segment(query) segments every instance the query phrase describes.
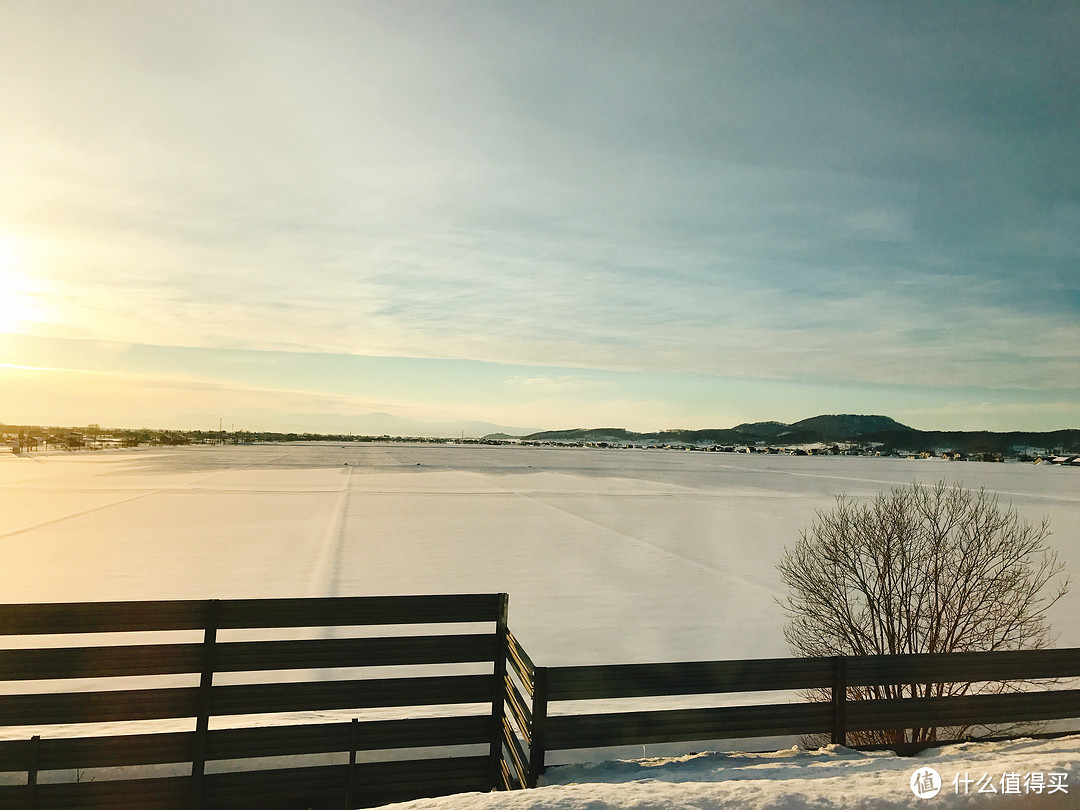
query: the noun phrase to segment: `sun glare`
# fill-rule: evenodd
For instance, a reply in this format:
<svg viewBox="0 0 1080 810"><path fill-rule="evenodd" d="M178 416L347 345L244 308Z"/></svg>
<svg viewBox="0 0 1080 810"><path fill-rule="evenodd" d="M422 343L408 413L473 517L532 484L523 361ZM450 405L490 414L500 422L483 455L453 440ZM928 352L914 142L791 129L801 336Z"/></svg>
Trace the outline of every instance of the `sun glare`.
<svg viewBox="0 0 1080 810"><path fill-rule="evenodd" d="M36 295L42 291L41 285L21 271L22 259L13 239L0 234L0 333L18 333L23 331L28 323L42 320L43 312Z"/></svg>

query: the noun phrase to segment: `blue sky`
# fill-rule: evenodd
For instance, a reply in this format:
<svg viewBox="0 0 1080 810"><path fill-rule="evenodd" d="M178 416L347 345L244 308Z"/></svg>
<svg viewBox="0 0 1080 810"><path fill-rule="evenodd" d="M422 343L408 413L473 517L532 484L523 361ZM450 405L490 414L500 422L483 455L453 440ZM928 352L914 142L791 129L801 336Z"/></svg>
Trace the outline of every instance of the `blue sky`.
<svg viewBox="0 0 1080 810"><path fill-rule="evenodd" d="M1080 69L1080 13L1074 3L696 3L312 2L128 3L7 3L0 11L0 354L0 422L207 427L352 431L372 411L439 423L473 420L531 429L606 425L637 429L725 427L749 420L791 421L827 412L883 413L924 429L1051 429L1080 426Z"/></svg>

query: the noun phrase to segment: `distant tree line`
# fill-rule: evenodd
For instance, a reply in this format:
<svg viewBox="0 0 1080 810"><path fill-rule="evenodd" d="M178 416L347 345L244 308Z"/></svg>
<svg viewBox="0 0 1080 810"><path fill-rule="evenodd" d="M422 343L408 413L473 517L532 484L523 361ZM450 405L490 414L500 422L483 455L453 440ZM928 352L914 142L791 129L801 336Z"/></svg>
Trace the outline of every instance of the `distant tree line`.
<svg viewBox="0 0 1080 810"><path fill-rule="evenodd" d="M32 425L12 425L0 423L0 436L9 441L18 442L20 448L35 449L42 446L73 449L89 447L114 446L132 447L142 445L174 446L200 444L243 444L261 442L363 442L386 441L438 443L456 441L450 438L379 435L327 434L305 432L180 430L141 428L136 429L124 428L103 429L98 425L63 427ZM464 440L475 442L483 440Z"/></svg>
<svg viewBox="0 0 1080 810"><path fill-rule="evenodd" d="M139 428L102 429L99 425L64 427L0 424L0 435L9 443L16 441L19 446L37 450L40 446L72 448L113 446L215 444L240 444L260 442L368 442L381 441L433 443L508 444L616 448L661 448L690 450L809 453L887 456L922 454L959 460L1000 461L1006 458L1033 461L1037 452L1071 456L1080 454L1080 430L1062 430L1049 432L919 431L893 422L894 428L868 433L852 433L859 426L880 426L872 422L860 423L858 419L879 420L886 417L817 417L791 426L778 423L762 423L721 430L671 430L652 433L638 433L620 428L602 428L549 431L519 437L497 434L475 439L392 435L367 435L235 430L182 430Z"/></svg>

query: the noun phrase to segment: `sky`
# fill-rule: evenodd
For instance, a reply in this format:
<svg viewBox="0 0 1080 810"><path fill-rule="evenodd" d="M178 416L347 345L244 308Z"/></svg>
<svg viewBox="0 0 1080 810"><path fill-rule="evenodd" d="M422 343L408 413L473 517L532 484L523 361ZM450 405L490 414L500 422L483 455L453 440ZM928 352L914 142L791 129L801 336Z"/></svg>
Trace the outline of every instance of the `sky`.
<svg viewBox="0 0 1080 810"><path fill-rule="evenodd" d="M444 425L469 420L528 430L605 426L643 430L720 427L760 420L794 421L821 413L882 413L921 429L1049 430L1080 427L1080 36L1080 10L1073 2L583 2L171 2L10 2L0 12L0 423L361 432L369 413Z"/></svg>

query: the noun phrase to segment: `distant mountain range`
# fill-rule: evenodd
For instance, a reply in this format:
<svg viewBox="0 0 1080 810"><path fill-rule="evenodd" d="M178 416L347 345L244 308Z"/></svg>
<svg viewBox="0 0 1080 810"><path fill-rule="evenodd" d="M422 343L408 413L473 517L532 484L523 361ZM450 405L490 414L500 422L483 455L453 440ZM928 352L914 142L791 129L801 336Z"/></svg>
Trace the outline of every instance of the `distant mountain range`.
<svg viewBox="0 0 1080 810"><path fill-rule="evenodd" d="M887 416L840 414L816 416L790 424L772 421L747 423L724 429L682 430L667 430L648 433L639 433L620 428L599 428L546 431L515 437L532 441L602 442L627 444L746 445L751 446L760 444L786 446L813 444L875 444L883 450L931 451L952 450L968 453L993 453L1004 454L1027 448L1036 448L1069 453L1080 452L1080 430L1061 430L1049 432L921 431L902 424ZM504 433L485 436L489 439L512 438Z"/></svg>

